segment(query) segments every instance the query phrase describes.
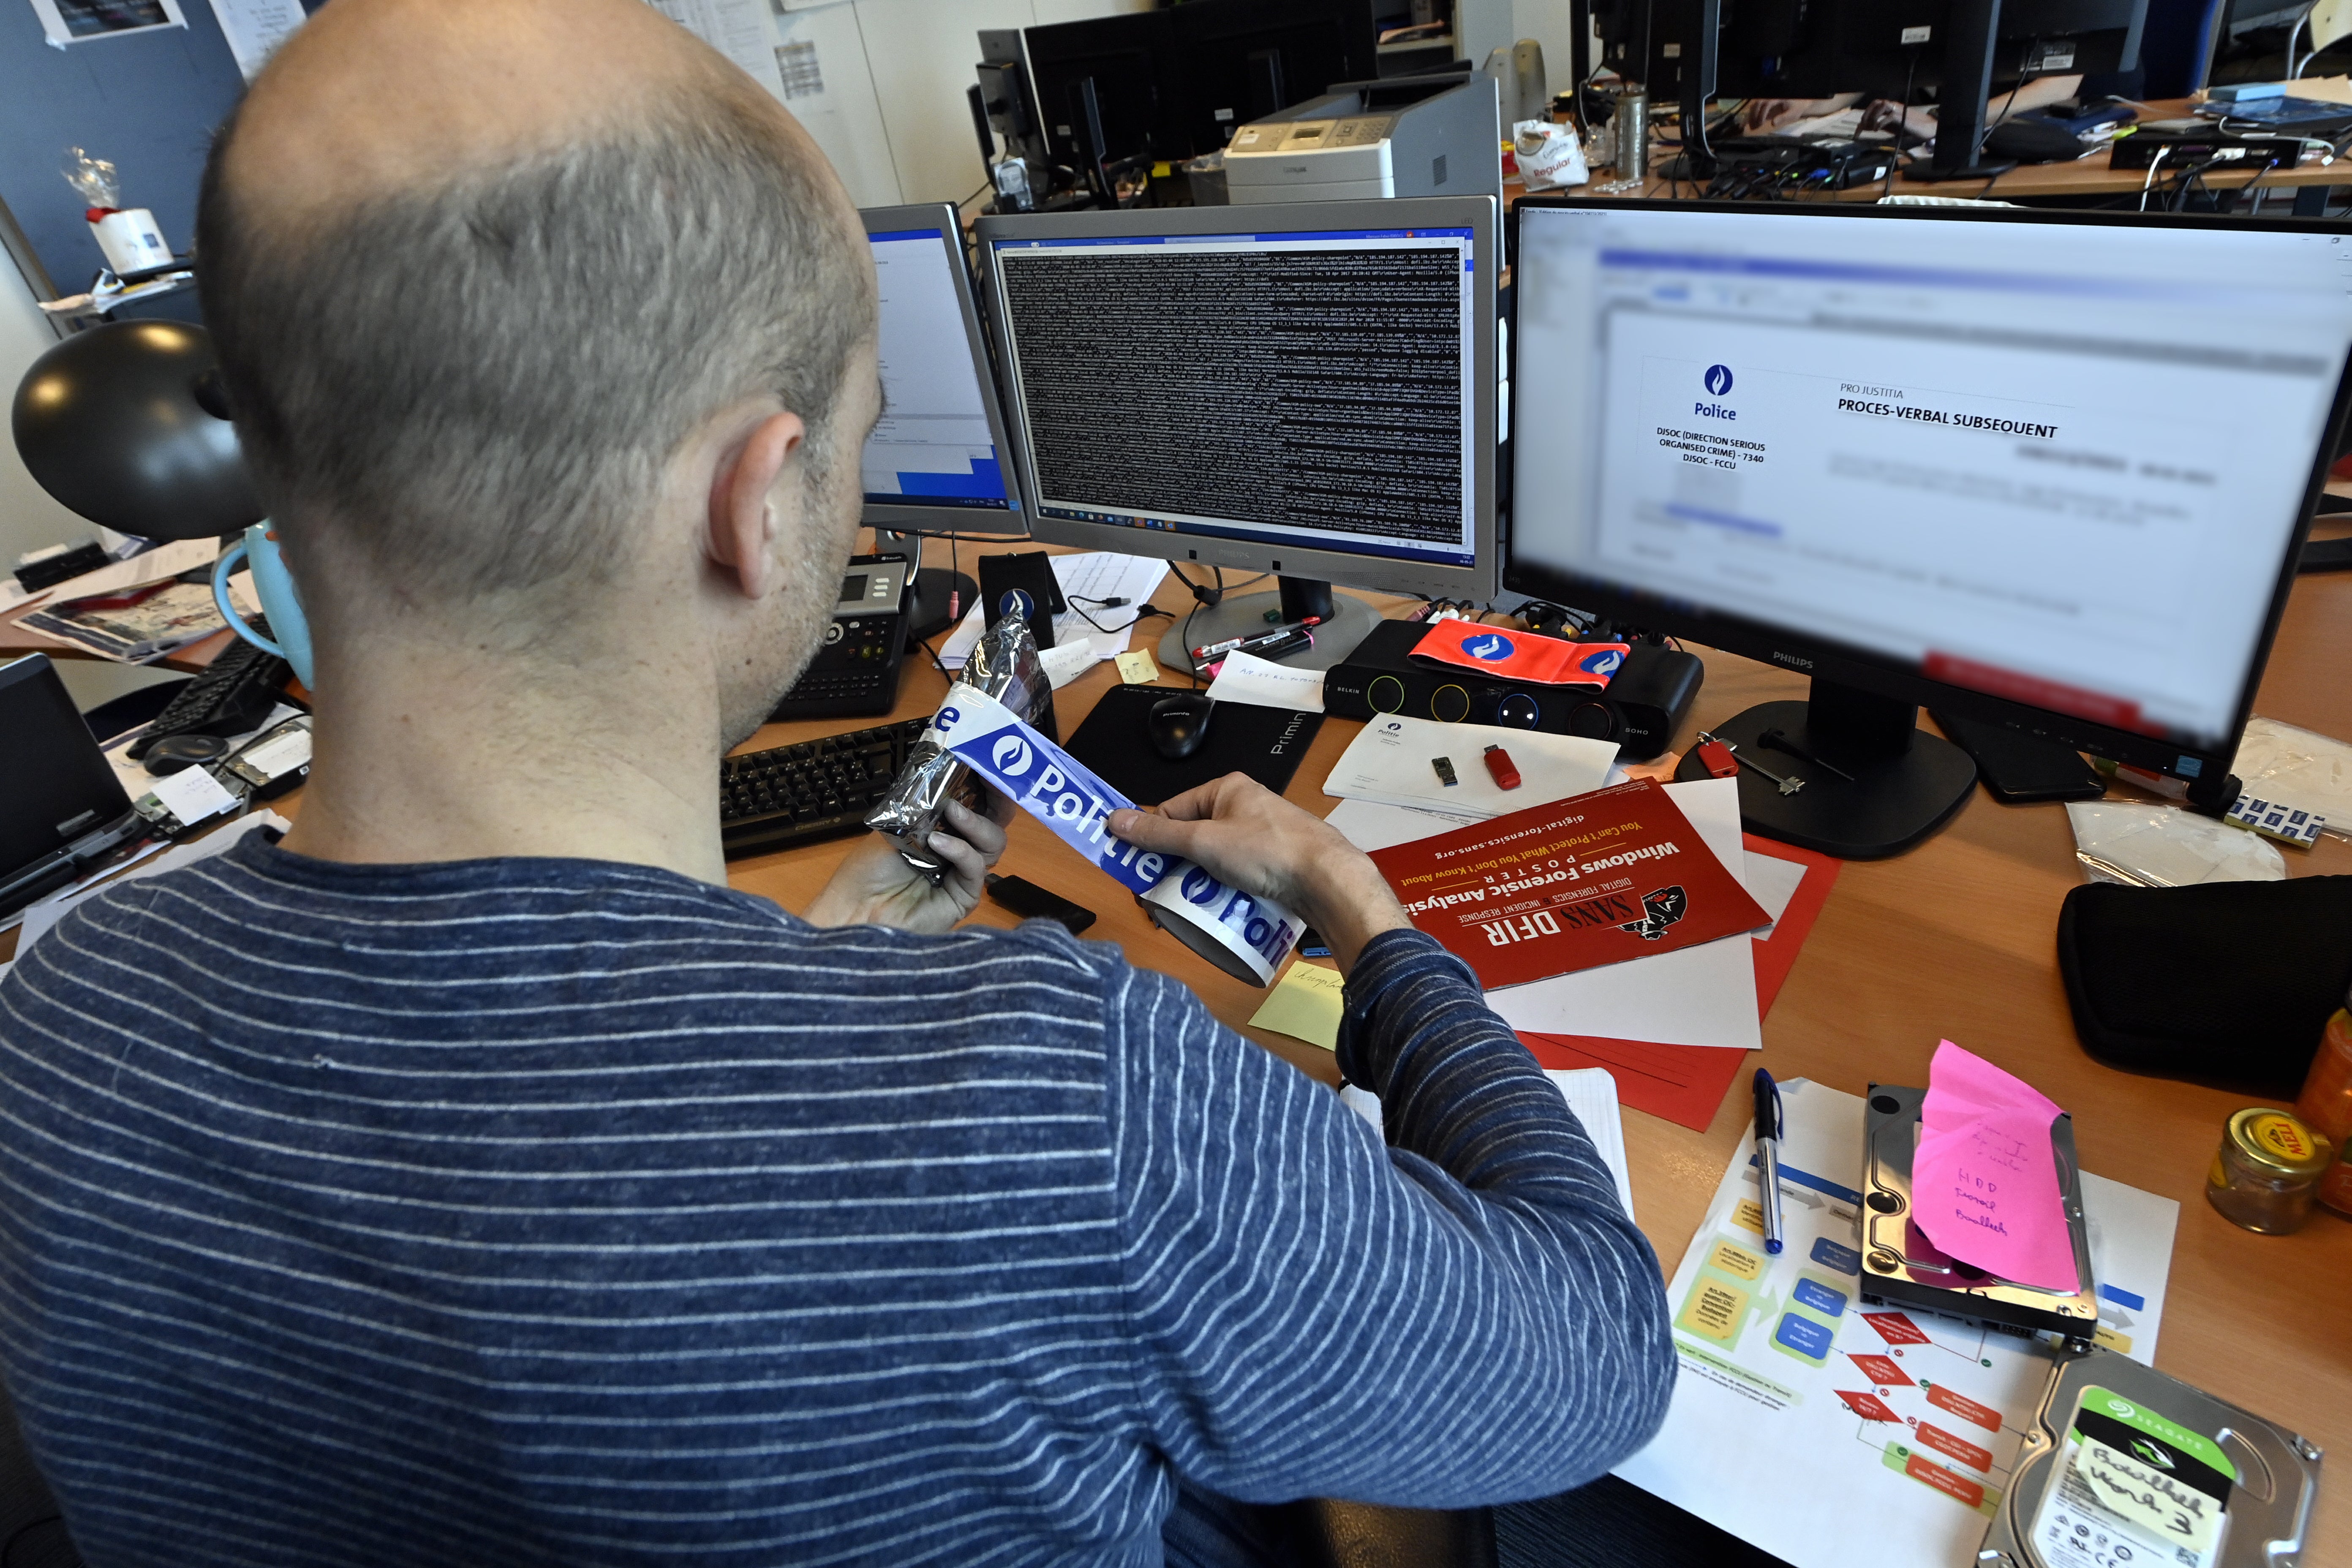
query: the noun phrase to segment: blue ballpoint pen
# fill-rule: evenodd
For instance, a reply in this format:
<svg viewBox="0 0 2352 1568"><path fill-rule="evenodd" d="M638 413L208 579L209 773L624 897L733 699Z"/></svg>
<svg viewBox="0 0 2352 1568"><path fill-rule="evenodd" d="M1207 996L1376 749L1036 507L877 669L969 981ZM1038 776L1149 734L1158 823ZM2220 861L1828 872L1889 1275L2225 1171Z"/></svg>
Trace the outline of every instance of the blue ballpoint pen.
<svg viewBox="0 0 2352 1568"><path fill-rule="evenodd" d="M1765 1069L1758 1068L1754 1077L1755 1114L1754 1140L1760 1170L1766 1251L1777 1255L1783 1250L1783 1224L1779 1182L1779 1142L1783 1131L1782 1108L1776 1083Z"/></svg>

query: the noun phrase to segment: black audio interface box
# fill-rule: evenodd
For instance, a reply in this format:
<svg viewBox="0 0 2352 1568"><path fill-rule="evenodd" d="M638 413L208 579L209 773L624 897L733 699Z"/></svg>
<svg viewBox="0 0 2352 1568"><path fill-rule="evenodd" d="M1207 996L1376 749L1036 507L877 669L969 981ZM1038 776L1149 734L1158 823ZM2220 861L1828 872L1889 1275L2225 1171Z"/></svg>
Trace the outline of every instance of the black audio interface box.
<svg viewBox="0 0 2352 1568"><path fill-rule="evenodd" d="M1646 761L1664 752L1701 686L1704 667L1696 656L1675 649L1636 642L1604 691L1583 686L1549 686L1486 678L1466 670L1415 663L1409 655L1429 628L1424 622L1382 620L1346 660L1328 671L1324 689L1326 712L1359 720L1390 712L1445 722L1473 722L1617 742L1625 758Z"/></svg>

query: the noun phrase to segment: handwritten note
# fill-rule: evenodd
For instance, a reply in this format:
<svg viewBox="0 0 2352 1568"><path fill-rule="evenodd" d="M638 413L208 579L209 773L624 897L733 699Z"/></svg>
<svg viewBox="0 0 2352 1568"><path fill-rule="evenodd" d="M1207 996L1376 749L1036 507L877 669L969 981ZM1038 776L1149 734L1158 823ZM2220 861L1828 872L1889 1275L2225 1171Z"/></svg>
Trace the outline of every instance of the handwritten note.
<svg viewBox="0 0 2352 1568"><path fill-rule="evenodd" d="M1916 1222L1937 1246L1951 1256L2006 1279L2053 1290L2080 1288L2049 1131L2062 1108L2020 1079L1946 1039L1933 1058L1912 1176Z"/></svg>
<svg viewBox="0 0 2352 1568"><path fill-rule="evenodd" d="M1235 650L1226 655L1208 691L1212 700L1238 702L1287 710L1323 712L1324 671L1295 668Z"/></svg>
<svg viewBox="0 0 2352 1568"><path fill-rule="evenodd" d="M1249 1022L1252 1026L1297 1037L1327 1049L1335 1049L1344 1007L1344 978L1335 970L1299 961L1292 964Z"/></svg>
<svg viewBox="0 0 2352 1568"><path fill-rule="evenodd" d="M2196 1562L2203 1563L2218 1542L2224 1512L2223 1500L2096 1439L2082 1439L2073 1459L2071 1479L2087 1501L2146 1531L2166 1548L2186 1548Z"/></svg>

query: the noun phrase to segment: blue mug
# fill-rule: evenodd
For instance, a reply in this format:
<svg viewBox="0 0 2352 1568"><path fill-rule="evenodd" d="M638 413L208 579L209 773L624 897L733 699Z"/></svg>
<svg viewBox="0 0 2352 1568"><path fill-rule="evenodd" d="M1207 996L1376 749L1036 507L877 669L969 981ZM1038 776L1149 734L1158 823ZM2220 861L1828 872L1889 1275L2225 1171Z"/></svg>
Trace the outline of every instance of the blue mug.
<svg viewBox="0 0 2352 1568"><path fill-rule="evenodd" d="M211 580L215 605L230 628L249 642L273 655L286 659L306 689L312 684L313 668L311 638L304 612L270 525L266 520L247 528L241 541L219 556ZM252 628L232 603L226 584L240 558L249 562L257 594L276 640L265 637Z"/></svg>

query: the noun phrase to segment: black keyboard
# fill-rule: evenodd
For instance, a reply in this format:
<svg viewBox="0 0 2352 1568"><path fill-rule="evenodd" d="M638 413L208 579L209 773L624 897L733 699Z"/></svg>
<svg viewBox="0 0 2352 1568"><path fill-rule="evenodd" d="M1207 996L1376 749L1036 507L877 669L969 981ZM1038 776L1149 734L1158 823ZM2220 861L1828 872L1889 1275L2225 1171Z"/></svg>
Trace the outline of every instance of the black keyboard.
<svg viewBox="0 0 2352 1568"><path fill-rule="evenodd" d="M731 859L863 830L864 817L887 792L904 764L908 749L928 729L931 721L925 717L729 758L722 763L720 808L724 854Z"/></svg>
<svg viewBox="0 0 2352 1568"><path fill-rule="evenodd" d="M207 667L176 692L144 733L127 749L131 759L141 759L156 741L177 734L236 735L258 727L279 700L293 670L288 662L237 637Z"/></svg>

